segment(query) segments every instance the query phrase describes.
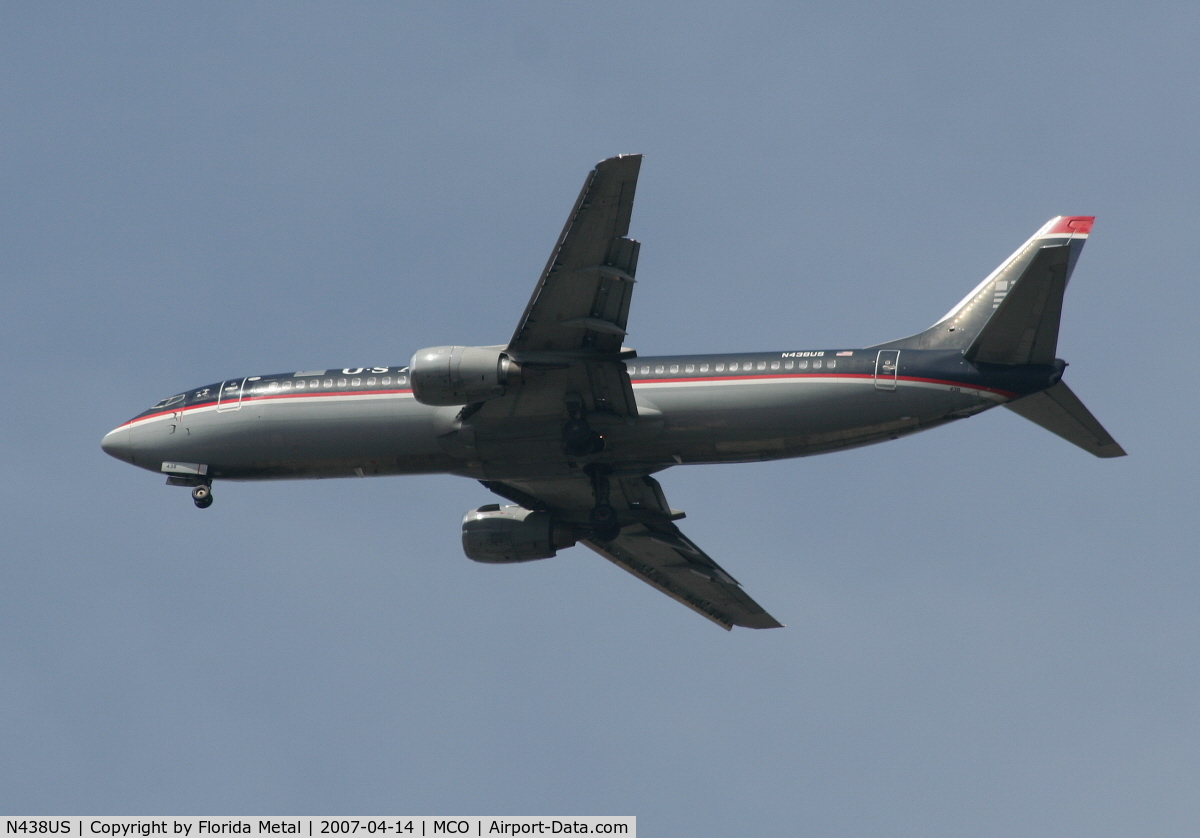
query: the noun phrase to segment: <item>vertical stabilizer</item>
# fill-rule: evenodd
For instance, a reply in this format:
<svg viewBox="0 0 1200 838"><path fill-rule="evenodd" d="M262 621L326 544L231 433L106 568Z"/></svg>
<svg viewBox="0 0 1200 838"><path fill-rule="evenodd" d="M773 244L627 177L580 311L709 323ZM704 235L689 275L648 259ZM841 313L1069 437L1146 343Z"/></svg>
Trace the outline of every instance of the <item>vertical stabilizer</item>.
<svg viewBox="0 0 1200 838"><path fill-rule="evenodd" d="M932 327L908 338L881 344L877 348L960 349L968 359L986 363L1019 365L1053 363L1055 356L1063 294L1075 264L1091 229L1094 218L1058 216L1048 222Z"/></svg>

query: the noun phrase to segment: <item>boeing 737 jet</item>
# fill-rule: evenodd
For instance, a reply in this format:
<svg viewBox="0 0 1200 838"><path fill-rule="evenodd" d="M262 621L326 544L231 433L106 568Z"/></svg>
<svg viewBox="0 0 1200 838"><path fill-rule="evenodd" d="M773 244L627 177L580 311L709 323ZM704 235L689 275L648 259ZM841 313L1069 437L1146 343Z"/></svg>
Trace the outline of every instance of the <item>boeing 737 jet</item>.
<svg viewBox="0 0 1200 838"><path fill-rule="evenodd" d="M1061 307L1067 285L1094 218L1055 216L933 326L910 337L872 346L641 358L624 344L640 244L627 237L641 155L625 155L603 161L590 173L511 339L497 346L440 346L418 350L407 364L240 376L169 396L107 434L101 443L105 453L166 477L168 485L190 487L196 507L211 506L213 481L451 473L476 479L506 502L469 511L462 522L465 555L479 562L508 563L548 558L579 542L719 625L770 628L781 626L675 524L685 513L670 507L654 474L677 465L745 462L806 456L900 438L1002 405L1101 458L1125 453L1061 379L1066 363L1056 357Z"/></svg>

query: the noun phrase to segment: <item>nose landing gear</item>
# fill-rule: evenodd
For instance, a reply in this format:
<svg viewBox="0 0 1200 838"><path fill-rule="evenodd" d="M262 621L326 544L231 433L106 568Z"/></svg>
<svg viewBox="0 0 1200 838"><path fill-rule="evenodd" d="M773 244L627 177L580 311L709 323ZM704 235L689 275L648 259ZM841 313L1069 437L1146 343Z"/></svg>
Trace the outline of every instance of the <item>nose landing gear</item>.
<svg viewBox="0 0 1200 838"><path fill-rule="evenodd" d="M211 486L206 484L202 484L195 486L192 490L192 498L196 507L201 509L205 509L212 505L213 501Z"/></svg>

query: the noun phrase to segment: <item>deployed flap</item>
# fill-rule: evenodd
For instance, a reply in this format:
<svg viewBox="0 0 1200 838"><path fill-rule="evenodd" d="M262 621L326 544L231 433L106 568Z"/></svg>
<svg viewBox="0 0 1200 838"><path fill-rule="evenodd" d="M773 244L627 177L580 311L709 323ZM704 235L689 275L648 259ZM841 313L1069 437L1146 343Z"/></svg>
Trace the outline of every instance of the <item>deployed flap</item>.
<svg viewBox="0 0 1200 838"><path fill-rule="evenodd" d="M755 628L773 628L782 626L744 592L737 581L679 531L673 522L684 514L669 507L658 482L648 475L627 475L611 477L609 501L616 511L623 530L618 538L608 543L584 539L582 543L664 593L728 630L734 625ZM527 508L551 511L563 520L585 527L594 502L590 481L583 476L561 479L486 481L482 484L492 491Z"/></svg>
<svg viewBox="0 0 1200 838"><path fill-rule="evenodd" d="M600 162L588 177L508 347L509 353L536 352L581 352L618 356L626 325L638 254L638 243L626 238L642 155L623 155Z"/></svg>
<svg viewBox="0 0 1200 838"><path fill-rule="evenodd" d="M740 584L682 534L674 524L667 522L654 522L626 527L618 538L610 542L582 541L588 547L674 599L729 631L734 625L752 628L774 628L783 626L742 590Z"/></svg>
<svg viewBox="0 0 1200 838"><path fill-rule="evenodd" d="M1009 409L1098 457L1107 458L1125 456L1126 452L1121 447L1108 433L1064 382L1060 381L1049 389L1020 399L1005 405Z"/></svg>

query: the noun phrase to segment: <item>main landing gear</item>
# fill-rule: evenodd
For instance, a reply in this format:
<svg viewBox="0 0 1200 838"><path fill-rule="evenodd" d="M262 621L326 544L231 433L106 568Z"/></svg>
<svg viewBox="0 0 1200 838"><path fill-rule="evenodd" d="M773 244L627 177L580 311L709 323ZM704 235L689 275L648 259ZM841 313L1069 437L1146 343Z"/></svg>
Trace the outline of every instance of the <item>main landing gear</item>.
<svg viewBox="0 0 1200 838"><path fill-rule="evenodd" d="M213 499L211 485L205 484L196 485L192 490L192 498L196 507L202 509L207 508L213 504Z"/></svg>
<svg viewBox="0 0 1200 838"><path fill-rule="evenodd" d="M616 511L609 502L610 486L608 476L611 469L600 464L593 463L585 467L585 472L591 479L595 505L588 516L593 535L598 541L609 542L620 536L621 528Z"/></svg>

